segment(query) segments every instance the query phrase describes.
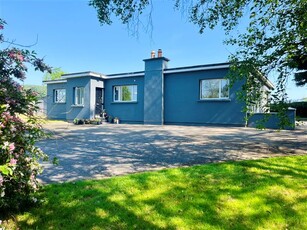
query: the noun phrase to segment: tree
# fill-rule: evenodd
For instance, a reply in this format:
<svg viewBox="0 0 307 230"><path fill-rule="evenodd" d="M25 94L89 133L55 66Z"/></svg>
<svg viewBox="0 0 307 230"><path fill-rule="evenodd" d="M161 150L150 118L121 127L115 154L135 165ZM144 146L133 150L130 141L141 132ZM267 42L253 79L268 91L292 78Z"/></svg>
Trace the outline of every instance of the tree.
<svg viewBox="0 0 307 230"><path fill-rule="evenodd" d="M19 210L28 207L29 204L36 201L34 195L39 186L36 176L40 173L42 169L39 164L40 159L46 160L47 156L39 148L35 146L35 142L45 135L38 120L34 115L37 110L36 104L37 102L37 93L23 88L20 84L26 77L27 68L26 65L32 65L37 71L50 71L51 69L44 63L43 59L37 58L35 52L15 47L13 43L9 41L5 41L2 32L0 35L0 43L9 42L8 48L0 49L0 147L0 213L7 213L12 210ZM0 18L0 31L4 30L5 22Z"/></svg>
<svg viewBox="0 0 307 230"><path fill-rule="evenodd" d="M233 55L241 60L249 60L255 62L255 66L260 67L265 73L275 68L282 69L290 67L299 71L297 79L303 78L305 83L307 80L307 10L307 4L306 0L224 0L220 1L204 0L199 1L189 0L173 0L175 9L185 11L191 22L199 26L199 32L202 33L208 28L212 29L219 25L223 27L227 36L231 32L236 29L241 19L250 21L245 33L241 34L237 37L229 37L224 41L228 44L238 45L242 49ZM153 3L151 0L90 0L89 5L94 7L97 11L98 15L98 19L102 25L112 23L111 17L113 14L121 20L123 24L130 24L143 13L146 8Z"/></svg>
<svg viewBox="0 0 307 230"><path fill-rule="evenodd" d="M219 1L205 0L173 0L175 9L185 12L191 22L197 25L200 33L204 33L206 28L212 29L219 25L224 29L226 36L225 43L229 45L234 45L239 47L238 51L230 56L229 59L232 65L230 77L232 82L239 79L245 79L246 83L243 87L241 95L242 100L252 102L246 104L246 111L253 104L261 100L261 93L248 93L252 91L259 92L260 84L257 84L257 79L260 73L265 76L269 76L273 74L278 75L276 82L276 89L271 98L281 104L281 110L285 111L285 107L287 96L285 89L288 76L295 72L294 79L299 87L307 83L307 0L223 0ZM112 24L111 16L114 15L119 18L123 23L128 25L134 21L139 22L139 17L148 6L152 4L152 0L90 0L89 5L93 6L97 11L99 20L101 24ZM241 21L247 22L246 30L238 35L237 28ZM234 37L231 32L235 32Z"/></svg>
<svg viewBox="0 0 307 230"><path fill-rule="evenodd" d="M47 89L46 85L24 85L24 87L23 85L24 89L28 90L32 90L32 91L37 93L37 95L38 99L42 99L47 96Z"/></svg>
<svg viewBox="0 0 307 230"><path fill-rule="evenodd" d="M65 74L65 73L62 69L58 67L59 68L53 68L50 74L48 71L44 76L43 79L44 81L55 80L60 79L63 74Z"/></svg>

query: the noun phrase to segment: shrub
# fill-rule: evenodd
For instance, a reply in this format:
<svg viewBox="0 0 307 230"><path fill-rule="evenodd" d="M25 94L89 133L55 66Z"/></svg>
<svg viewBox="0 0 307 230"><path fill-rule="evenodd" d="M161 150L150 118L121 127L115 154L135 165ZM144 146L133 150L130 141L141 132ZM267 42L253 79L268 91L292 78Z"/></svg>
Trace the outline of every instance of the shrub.
<svg viewBox="0 0 307 230"><path fill-rule="evenodd" d="M0 213L22 209L36 201L35 194L39 186L36 176L43 170L39 164L39 160L46 160L47 156L39 148L35 146L35 142L44 136L44 132L42 130L38 120L34 115L38 108L36 105L37 100L37 94L31 90L24 89L18 82L23 81L26 75L27 69L26 65L32 65L36 70L43 71L48 71L51 69L41 59L37 58L35 52L14 47L10 42L11 45L4 49L0 50L0 146ZM2 31L5 25L4 21L0 18L0 30ZM0 43L5 43L2 33L0 35ZM27 117L22 120L19 116Z"/></svg>
<svg viewBox="0 0 307 230"><path fill-rule="evenodd" d="M113 116L108 116L108 121L109 123L113 123L113 118L114 120Z"/></svg>
<svg viewBox="0 0 307 230"><path fill-rule="evenodd" d="M291 102L286 104L286 107L291 107L296 109L296 116L301 117L307 117L307 101L304 101L300 102ZM273 112L278 111L278 105L276 104L272 104L271 107L271 111Z"/></svg>
<svg viewBox="0 0 307 230"><path fill-rule="evenodd" d="M297 108L296 109L296 114L297 116L307 118L307 101L302 101L304 102L293 102L289 103L289 107Z"/></svg>
<svg viewBox="0 0 307 230"><path fill-rule="evenodd" d="M85 123L85 120L81 119L79 119L75 118L73 121L74 124L77 125L81 125Z"/></svg>

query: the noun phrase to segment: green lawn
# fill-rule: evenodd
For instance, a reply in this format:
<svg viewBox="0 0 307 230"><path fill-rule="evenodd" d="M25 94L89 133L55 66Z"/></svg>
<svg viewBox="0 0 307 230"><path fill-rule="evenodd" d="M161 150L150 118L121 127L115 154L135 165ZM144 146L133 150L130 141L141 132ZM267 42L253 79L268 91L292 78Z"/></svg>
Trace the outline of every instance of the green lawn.
<svg viewBox="0 0 307 230"><path fill-rule="evenodd" d="M44 200L41 206L32 209L26 213L16 215L15 219L20 229L160 229L298 229L307 229L307 156L296 156L292 157L282 157L251 161L247 161L211 164L191 167L171 169L154 172L143 173L100 180L89 180L72 183L46 185L40 195Z"/></svg>

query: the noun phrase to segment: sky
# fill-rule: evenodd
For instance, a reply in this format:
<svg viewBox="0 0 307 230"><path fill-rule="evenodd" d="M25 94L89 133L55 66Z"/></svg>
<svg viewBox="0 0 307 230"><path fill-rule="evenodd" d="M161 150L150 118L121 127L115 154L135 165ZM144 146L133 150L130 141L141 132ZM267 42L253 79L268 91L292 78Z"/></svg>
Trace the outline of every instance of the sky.
<svg viewBox="0 0 307 230"><path fill-rule="evenodd" d="M151 50L163 49L163 56L170 58L169 67L177 67L227 62L228 57L236 48L222 44L225 37L224 32L219 28L212 30L206 30L203 34L199 34L197 26L192 24L182 12L174 11L172 1L168 0L153 0L152 13L152 29L149 33L140 27L138 37L132 35L127 28L127 26L122 24L114 17L113 24L101 26L98 20L96 10L88 4L88 0L0 0L0 18L4 19L7 23L3 32L6 39L12 40L16 43L28 46L37 53L38 57L43 57L46 63L55 68L59 67L67 73L91 71L107 74L140 71L144 70L144 64L143 59L149 58ZM307 97L307 87L296 87L293 81L289 78L287 90L289 99L296 100ZM37 72L30 69L24 84L42 85L43 73ZM143 25L147 24L148 10L143 17ZM0 48L6 48L8 44L2 44Z"/></svg>

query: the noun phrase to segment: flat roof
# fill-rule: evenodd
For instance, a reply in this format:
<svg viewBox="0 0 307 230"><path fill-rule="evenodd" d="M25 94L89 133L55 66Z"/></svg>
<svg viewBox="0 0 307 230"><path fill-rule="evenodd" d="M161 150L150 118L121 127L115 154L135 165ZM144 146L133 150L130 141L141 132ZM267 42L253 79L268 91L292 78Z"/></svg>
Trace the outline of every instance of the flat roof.
<svg viewBox="0 0 307 230"><path fill-rule="evenodd" d="M60 77L62 78L57 80L44 81L44 83L49 84L64 83L70 78L76 78L89 76L91 77L95 77L103 79L114 79L118 78L135 77L139 77L144 76L145 72L145 71L128 72L122 73L108 74L104 74L91 71L86 71L84 72L78 72L74 73L64 74ZM196 71L208 70L219 69L226 69L230 67L230 63L228 62L222 62L224 63L219 63L209 64L199 65L180 67L170 68L164 69L164 74L180 73ZM261 74L260 75L261 78L267 86L272 89L274 86L272 82L267 78Z"/></svg>
<svg viewBox="0 0 307 230"><path fill-rule="evenodd" d="M68 81L65 79L59 79L57 80L51 80L43 81L43 83L50 84L54 84L65 83Z"/></svg>
<svg viewBox="0 0 307 230"><path fill-rule="evenodd" d="M64 79L71 78L75 78L89 76L101 78L103 78L106 76L104 75L103 74L91 71L86 71L84 72L79 72L75 73L63 74L61 77Z"/></svg>
<svg viewBox="0 0 307 230"><path fill-rule="evenodd" d="M203 70L218 69L223 69L231 67L229 66L231 65L227 62L223 63L218 63L212 64L198 65L182 67L172 68L164 69L164 73L177 73L184 72L199 71Z"/></svg>
<svg viewBox="0 0 307 230"><path fill-rule="evenodd" d="M123 73L111 74L107 74L105 79L121 78L125 77L129 77L144 76L145 72L146 71L139 71L135 72L131 72Z"/></svg>
<svg viewBox="0 0 307 230"><path fill-rule="evenodd" d="M128 72L122 73L108 74L104 74L91 71L85 71L83 72L78 72L74 73L64 74L61 77L61 79L57 80L43 81L47 84L60 83L66 82L66 79L71 78L76 78L89 76L92 77L96 77L104 79L112 79L130 77L135 77L144 76L145 72L145 71ZM229 68L229 63L214 63L216 64L211 64L199 65L180 67L163 69L165 74L174 73L188 72L195 71L207 70L212 69L216 69Z"/></svg>
<svg viewBox="0 0 307 230"><path fill-rule="evenodd" d="M211 64L199 65L180 67L163 69L165 74L172 73L188 72L195 71L207 70L214 69L220 69L229 68L230 64L228 63L218 63L214 64ZM107 74L105 75L105 79L121 78L128 77L144 76L145 72L146 71L138 71L136 72L131 72L112 74Z"/></svg>

